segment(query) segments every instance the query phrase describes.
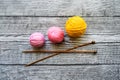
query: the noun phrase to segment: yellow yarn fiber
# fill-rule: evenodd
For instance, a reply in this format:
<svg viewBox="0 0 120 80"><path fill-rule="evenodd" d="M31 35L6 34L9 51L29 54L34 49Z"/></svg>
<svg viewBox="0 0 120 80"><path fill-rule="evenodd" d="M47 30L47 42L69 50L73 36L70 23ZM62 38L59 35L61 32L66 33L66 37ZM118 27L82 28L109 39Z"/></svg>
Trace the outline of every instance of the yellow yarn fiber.
<svg viewBox="0 0 120 80"><path fill-rule="evenodd" d="M66 22L65 26L67 34L71 37L78 37L84 34L86 30L87 26L87 25L84 19L78 16L72 16L74 17L70 17Z"/></svg>

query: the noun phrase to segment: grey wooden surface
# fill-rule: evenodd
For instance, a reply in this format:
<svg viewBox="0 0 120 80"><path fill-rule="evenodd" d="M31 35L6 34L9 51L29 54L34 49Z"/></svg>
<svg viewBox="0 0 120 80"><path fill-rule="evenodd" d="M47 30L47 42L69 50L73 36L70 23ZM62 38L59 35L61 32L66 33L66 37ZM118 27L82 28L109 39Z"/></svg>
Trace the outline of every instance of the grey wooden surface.
<svg viewBox="0 0 120 80"><path fill-rule="evenodd" d="M0 0L0 80L120 80L120 8L119 3L120 5L120 0ZM85 49L92 50L96 50L99 52L95 55L89 54L79 54L75 53L67 54L61 54L41 62L29 67L24 67L24 65L34 60L36 60L45 56L49 55L48 53L44 54L45 53L39 54L25 54L21 52L24 50L32 49L32 48L29 44L28 39L31 33L35 32L37 31L42 32L46 37L45 36L46 41L45 45L42 49L54 50L65 49L72 47L76 45L84 43L92 40L96 40L96 44L78 48L80 50ZM65 40L62 44L58 44L54 45L48 40L47 35L46 33L48 28L54 25L60 26L63 30L64 29L65 21L66 21L68 17L72 16L74 15L78 15L83 17L86 21L88 25L86 33L82 37L75 39L71 38L70 39L66 33L65 34Z"/></svg>

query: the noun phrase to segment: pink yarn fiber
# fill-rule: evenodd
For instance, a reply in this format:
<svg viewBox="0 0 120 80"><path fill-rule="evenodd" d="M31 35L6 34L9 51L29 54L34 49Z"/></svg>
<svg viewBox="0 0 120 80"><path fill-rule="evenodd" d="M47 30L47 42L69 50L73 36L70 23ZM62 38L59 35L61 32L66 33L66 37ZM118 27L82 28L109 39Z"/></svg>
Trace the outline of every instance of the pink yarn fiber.
<svg viewBox="0 0 120 80"><path fill-rule="evenodd" d="M36 47L42 47L43 46L45 42L44 35L38 32L36 32L32 34L31 35L29 39L30 43L31 46Z"/></svg>
<svg viewBox="0 0 120 80"><path fill-rule="evenodd" d="M47 34L48 32L48 37L51 42L56 43L61 43L63 41L64 37L64 32L60 27L56 27L54 26L49 28Z"/></svg>

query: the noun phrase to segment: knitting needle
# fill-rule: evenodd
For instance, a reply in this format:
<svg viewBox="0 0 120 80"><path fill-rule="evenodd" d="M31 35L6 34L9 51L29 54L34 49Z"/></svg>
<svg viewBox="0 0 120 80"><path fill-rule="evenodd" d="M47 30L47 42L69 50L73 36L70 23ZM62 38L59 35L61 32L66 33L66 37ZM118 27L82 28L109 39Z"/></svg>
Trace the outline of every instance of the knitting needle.
<svg viewBox="0 0 120 80"><path fill-rule="evenodd" d="M57 55L62 53L54 53L52 54L51 54L48 56L41 59L39 59L30 63L29 63L24 66L27 66L25 67L30 66L36 63L44 60ZM76 46L72 48L67 49L66 51L69 51L77 48L80 47L92 44L95 44L95 41L91 41L91 42L86 43Z"/></svg>
<svg viewBox="0 0 120 80"><path fill-rule="evenodd" d="M94 50L74 50L70 51L62 50L56 50L58 51L54 50L50 51L51 50L25 50L27 51L23 51L23 53L96 53L98 51Z"/></svg>

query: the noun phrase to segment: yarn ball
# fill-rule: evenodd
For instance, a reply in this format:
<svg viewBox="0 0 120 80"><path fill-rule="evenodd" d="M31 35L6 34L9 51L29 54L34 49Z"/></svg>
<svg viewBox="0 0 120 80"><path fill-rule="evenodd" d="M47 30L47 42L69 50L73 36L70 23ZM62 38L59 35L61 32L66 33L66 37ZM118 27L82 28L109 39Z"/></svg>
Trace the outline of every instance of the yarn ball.
<svg viewBox="0 0 120 80"><path fill-rule="evenodd" d="M87 25L84 19L78 16L72 16L74 17L70 17L66 22L65 27L67 34L71 37L78 37L84 34L86 30L87 26Z"/></svg>
<svg viewBox="0 0 120 80"><path fill-rule="evenodd" d="M31 46L36 47L42 47L44 45L45 41L44 35L38 32L34 32L36 33L31 34L29 40Z"/></svg>
<svg viewBox="0 0 120 80"><path fill-rule="evenodd" d="M64 31L59 27L54 26L49 28L47 33L48 35L48 39L53 43L61 43L63 41L64 37Z"/></svg>

